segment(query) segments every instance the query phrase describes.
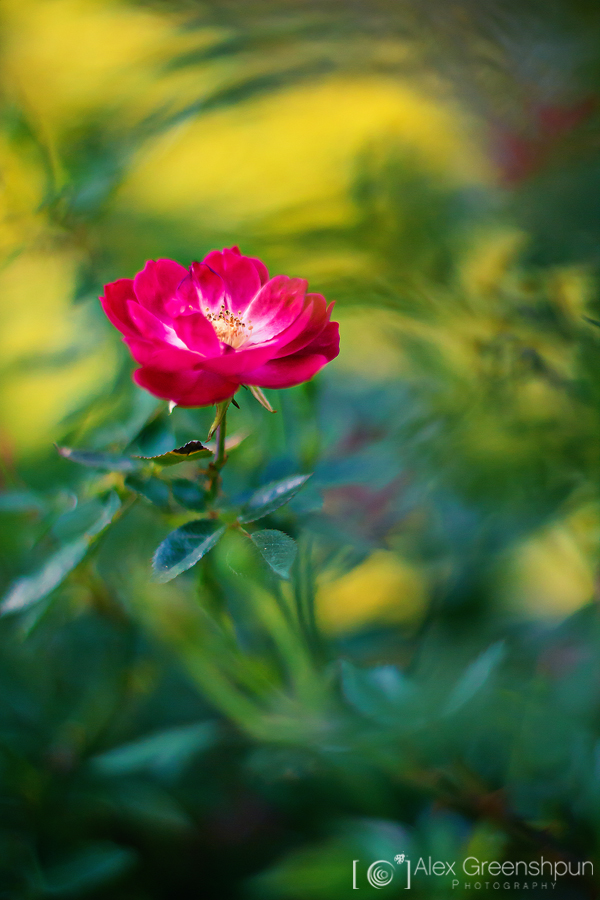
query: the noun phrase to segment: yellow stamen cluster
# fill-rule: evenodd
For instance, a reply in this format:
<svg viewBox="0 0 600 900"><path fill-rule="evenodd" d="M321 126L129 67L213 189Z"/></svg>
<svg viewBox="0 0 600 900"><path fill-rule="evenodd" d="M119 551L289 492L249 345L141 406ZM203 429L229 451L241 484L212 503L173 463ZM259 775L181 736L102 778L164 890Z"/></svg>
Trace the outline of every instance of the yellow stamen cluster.
<svg viewBox="0 0 600 900"><path fill-rule="evenodd" d="M241 313L235 314L222 305L218 313L212 313L207 306L206 311L206 318L212 323L218 339L236 349L247 341L253 328L252 324L246 325L241 318Z"/></svg>

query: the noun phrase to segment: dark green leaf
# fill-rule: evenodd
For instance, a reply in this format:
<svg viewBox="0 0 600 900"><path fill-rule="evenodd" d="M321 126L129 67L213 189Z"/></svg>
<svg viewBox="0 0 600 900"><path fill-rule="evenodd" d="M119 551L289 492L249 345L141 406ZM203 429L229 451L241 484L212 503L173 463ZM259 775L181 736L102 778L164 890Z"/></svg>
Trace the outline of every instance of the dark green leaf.
<svg viewBox="0 0 600 900"><path fill-rule="evenodd" d="M173 424L167 411L163 409L154 417L148 421L137 435L129 452L136 456L143 457L152 457L167 453L172 449L176 441L173 431Z"/></svg>
<svg viewBox="0 0 600 900"><path fill-rule="evenodd" d="M226 528L218 525L214 520L197 520L188 523L172 532L159 546L153 558L153 570L157 581L161 583L167 582L196 564L218 541L224 532Z"/></svg>
<svg viewBox="0 0 600 900"><path fill-rule="evenodd" d="M217 735L217 727L214 722L208 721L162 731L110 750L94 758L92 762L94 768L106 775L121 775L144 770L151 770L167 774L174 771L178 771L198 752L212 745Z"/></svg>
<svg viewBox="0 0 600 900"><path fill-rule="evenodd" d="M296 556L297 550L296 542L286 534L277 530L266 529L251 534L251 539L254 543L269 566L280 578L289 579L291 567Z"/></svg>
<svg viewBox="0 0 600 900"><path fill-rule="evenodd" d="M418 707L418 696L414 687L394 665L387 665L364 669L356 666L347 660L340 660L341 685L344 696L351 706L364 716L375 719L387 725L394 723L400 727L409 727L417 723L417 716L413 713L407 717L407 710Z"/></svg>
<svg viewBox="0 0 600 900"><path fill-rule="evenodd" d="M312 475L295 475L266 485L257 490L243 506L239 519L240 523L248 523L262 518L291 500L304 485Z"/></svg>
<svg viewBox="0 0 600 900"><path fill-rule="evenodd" d="M67 544L51 556L37 573L17 580L9 589L0 606L0 614L16 612L26 609L50 594L78 564L82 560L94 538L110 523L120 505L117 495L113 493L109 498L100 516L83 535Z"/></svg>
<svg viewBox="0 0 600 900"><path fill-rule="evenodd" d="M134 458L96 451L77 450L66 447L57 446L58 453L64 458L69 460L91 468L113 471L134 471L138 469L143 465L143 461L138 458Z"/></svg>
<svg viewBox="0 0 600 900"><path fill-rule="evenodd" d="M207 448L199 441L193 441L188 442L183 446L157 456L145 457L135 457L141 462L152 462L162 466L170 466L184 462L213 456L212 451Z"/></svg>
<svg viewBox="0 0 600 900"><path fill-rule="evenodd" d="M66 860L47 869L44 875L44 894L51 896L74 896L92 889L96 886L118 877L135 862L135 854L130 850L109 842L99 842L85 846Z"/></svg>
<svg viewBox="0 0 600 900"><path fill-rule="evenodd" d="M452 690L444 711L446 715L451 715L472 699L488 680L505 656L505 645L503 641L498 641L489 647L476 658L466 669Z"/></svg>
<svg viewBox="0 0 600 900"><path fill-rule="evenodd" d="M104 794L111 807L130 824L141 825L156 835L165 831L171 834L189 832L193 829L193 822L173 795L158 784L155 780L128 778L106 780Z"/></svg>
<svg viewBox="0 0 600 900"><path fill-rule="evenodd" d="M174 500L185 508L191 510L200 511L204 509L206 505L206 492L198 485L194 482L188 479L174 479L171 483L171 488Z"/></svg>
<svg viewBox="0 0 600 900"><path fill-rule="evenodd" d="M168 485L158 478L152 477L145 479L136 475L126 477L125 482L126 487L139 494L155 505L162 508L168 507L170 498Z"/></svg>

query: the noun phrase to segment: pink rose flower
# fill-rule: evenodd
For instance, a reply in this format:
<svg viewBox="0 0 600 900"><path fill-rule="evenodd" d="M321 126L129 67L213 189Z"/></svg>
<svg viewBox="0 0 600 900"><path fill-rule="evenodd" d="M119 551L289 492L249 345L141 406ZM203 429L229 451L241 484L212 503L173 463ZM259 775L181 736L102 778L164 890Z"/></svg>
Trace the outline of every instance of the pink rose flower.
<svg viewBox="0 0 600 900"><path fill-rule="evenodd" d="M201 263L194 262L189 270L169 259L150 260L134 279L121 279L106 285L101 302L108 318L122 334L134 358L141 366L133 375L135 382L155 395L185 407L196 407L214 404L232 397L241 385L271 388L286 388L305 382L339 354L338 324L329 320L333 303L328 306L322 294L308 293L306 280L280 275L270 278L266 267L260 260L245 256L235 247L209 253Z"/></svg>

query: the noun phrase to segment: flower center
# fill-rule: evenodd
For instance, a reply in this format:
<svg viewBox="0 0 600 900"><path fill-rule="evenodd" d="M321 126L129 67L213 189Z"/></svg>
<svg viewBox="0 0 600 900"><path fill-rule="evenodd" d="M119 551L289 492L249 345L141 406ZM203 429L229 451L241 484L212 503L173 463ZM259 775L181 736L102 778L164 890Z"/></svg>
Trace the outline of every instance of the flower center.
<svg viewBox="0 0 600 900"><path fill-rule="evenodd" d="M219 340L237 349L245 343L250 338L253 325L244 323L240 317L241 313L236 316L234 313L228 310L222 305L218 313L212 313L207 306L206 311L206 318L211 322Z"/></svg>

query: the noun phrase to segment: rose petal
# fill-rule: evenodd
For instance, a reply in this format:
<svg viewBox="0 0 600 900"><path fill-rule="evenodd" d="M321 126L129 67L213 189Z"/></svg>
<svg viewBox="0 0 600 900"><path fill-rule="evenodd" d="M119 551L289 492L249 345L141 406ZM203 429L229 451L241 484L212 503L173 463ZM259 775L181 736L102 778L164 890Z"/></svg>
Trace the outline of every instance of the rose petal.
<svg viewBox="0 0 600 900"><path fill-rule="evenodd" d="M255 267L259 276L260 281L262 286L269 281L269 274L268 269L264 263L258 258L254 257L246 257L251 261Z"/></svg>
<svg viewBox="0 0 600 900"><path fill-rule="evenodd" d="M167 259L154 260L148 261L144 269L135 276L134 283L134 289L136 297L141 305L159 317L169 316L166 310L166 303L175 297L179 285L189 274L185 268L174 261Z"/></svg>
<svg viewBox="0 0 600 900"><path fill-rule="evenodd" d="M217 356L221 351L221 344L216 334L213 326L202 313L196 313L182 316L173 320L173 326L179 338L188 348L205 356Z"/></svg>
<svg viewBox="0 0 600 900"><path fill-rule="evenodd" d="M253 263L258 272L261 284L265 284L269 279L269 274L266 265L259 259L255 257L245 257ZM242 255L239 247L236 245L230 248L230 251L240 256Z"/></svg>
<svg viewBox="0 0 600 900"><path fill-rule="evenodd" d="M182 282L178 289L178 298L181 293L180 305L188 304L189 311L214 312L219 308L224 301L225 293L225 286L222 278L205 263L194 262L191 266L191 275Z"/></svg>
<svg viewBox="0 0 600 900"><path fill-rule="evenodd" d="M272 348L271 356L274 358L280 355L280 351L297 338L302 336L310 324L314 311L313 302L305 297L305 304L300 314L295 317L289 326L277 334L270 340L257 346L266 346Z"/></svg>
<svg viewBox="0 0 600 900"><path fill-rule="evenodd" d="M276 356L280 348L282 338L279 334L269 341L254 345L250 344L243 346L238 350L221 343L222 351L220 356L206 358L203 364L206 368L229 378L235 378L242 382L245 381L245 373L254 370ZM312 313L312 306L310 303L306 308L285 331L283 340L291 341L305 329L310 321Z"/></svg>
<svg viewBox="0 0 600 900"><path fill-rule="evenodd" d="M223 349L221 355L206 358L203 362L203 366L207 369L228 378L232 378L241 382L241 375L248 370L252 370L273 358L276 347L269 345L250 346L236 350L226 345L221 345Z"/></svg>
<svg viewBox="0 0 600 900"><path fill-rule="evenodd" d="M228 381L213 373L199 370L187 370L175 372L167 372L148 366L136 370L133 374L134 381L141 387L158 397L175 402L178 406L193 407L206 406L221 402L232 396L239 387L238 383Z"/></svg>
<svg viewBox="0 0 600 900"><path fill-rule="evenodd" d="M167 315L172 318L185 315L196 313L200 311L200 295L198 289L193 280L192 274L188 273L186 277L180 282L173 297L165 301L164 308Z"/></svg>
<svg viewBox="0 0 600 900"><path fill-rule="evenodd" d="M148 340L171 343L183 346L183 344L177 337L172 327L151 313L148 309L133 301L127 301L127 307L128 313L138 335L144 339Z"/></svg>
<svg viewBox="0 0 600 900"><path fill-rule="evenodd" d="M319 294L308 294L306 299L311 301L311 314L310 319L302 331L293 338L287 339L291 332L287 331L278 336L280 348L273 358L278 358L296 353L306 347L319 336L328 324L333 306L333 301L328 308L325 298Z"/></svg>
<svg viewBox="0 0 600 900"><path fill-rule="evenodd" d="M184 369L191 369L198 365L202 362L202 358L199 354L187 349L180 348L163 342L159 343L147 340L125 337L124 339L135 361L142 365L173 372Z"/></svg>
<svg viewBox="0 0 600 900"><path fill-rule="evenodd" d="M225 290L223 301L227 309L237 314L242 314L250 302L261 288L261 281L256 267L250 259L240 255L232 250L226 249L222 251L213 251L206 256L203 261L209 268L223 279Z"/></svg>
<svg viewBox="0 0 600 900"><path fill-rule="evenodd" d="M294 386L310 379L325 365L337 356L339 352L339 328L338 323L329 323L321 333L313 342L298 353L278 359L274 359L266 363L252 372L247 372L243 383L269 388L285 388Z"/></svg>
<svg viewBox="0 0 600 900"><path fill-rule="evenodd" d="M134 333L136 329L131 320L127 307L127 301L135 301L132 279L121 279L104 286L104 296L100 297L100 301L105 313L113 325L124 334Z"/></svg>
<svg viewBox="0 0 600 900"><path fill-rule="evenodd" d="M252 337L252 343L257 343L269 340L291 325L294 320L302 311L305 305L307 282L303 279L293 279L286 276L275 276L263 286L248 307L244 315L244 321L253 326Z"/></svg>
<svg viewBox="0 0 600 900"><path fill-rule="evenodd" d="M125 336L124 340L128 345L136 361L144 365L150 364L157 368L162 368L170 371L174 371L181 367L190 368L198 364L202 357L192 348L188 348L171 325L167 325L142 306L132 301L128 301L127 309L136 331Z"/></svg>

